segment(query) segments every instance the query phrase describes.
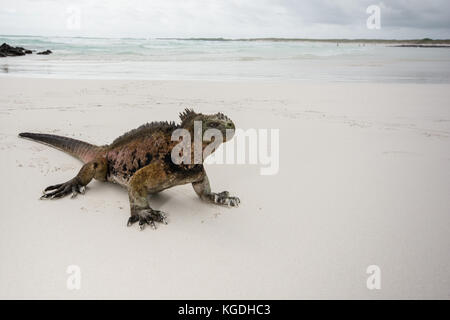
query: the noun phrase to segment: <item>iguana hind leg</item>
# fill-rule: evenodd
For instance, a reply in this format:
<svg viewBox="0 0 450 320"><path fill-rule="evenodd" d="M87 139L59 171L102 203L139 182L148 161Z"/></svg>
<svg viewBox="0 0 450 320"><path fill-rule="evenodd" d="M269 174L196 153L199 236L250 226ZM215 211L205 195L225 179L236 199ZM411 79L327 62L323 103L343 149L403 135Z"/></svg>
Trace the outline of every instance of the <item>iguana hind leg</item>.
<svg viewBox="0 0 450 320"><path fill-rule="evenodd" d="M207 174L204 172L202 179L196 182L192 183L193 188L199 197L203 200L211 202L216 204L229 206L236 207L240 204L240 199L234 196L230 196L228 191L225 191L218 193L211 192L211 188Z"/></svg>
<svg viewBox="0 0 450 320"><path fill-rule="evenodd" d="M167 224L166 214L161 211L151 208L148 202L147 195L150 193L155 193L164 189L164 185L169 180L162 163L157 161L146 166L138 170L133 176L130 181L128 191L129 195L131 216L128 220L127 225L130 226L136 222L139 222L140 230L143 230L147 224L156 230L156 222Z"/></svg>
<svg viewBox="0 0 450 320"><path fill-rule="evenodd" d="M46 188L43 192L41 199L59 199L71 193L73 198L79 193L84 193L85 188L88 183L94 178L101 181L106 181L107 167L107 160L104 158L97 158L87 163L82 167L77 175L72 179L64 183L59 184L50 186Z"/></svg>

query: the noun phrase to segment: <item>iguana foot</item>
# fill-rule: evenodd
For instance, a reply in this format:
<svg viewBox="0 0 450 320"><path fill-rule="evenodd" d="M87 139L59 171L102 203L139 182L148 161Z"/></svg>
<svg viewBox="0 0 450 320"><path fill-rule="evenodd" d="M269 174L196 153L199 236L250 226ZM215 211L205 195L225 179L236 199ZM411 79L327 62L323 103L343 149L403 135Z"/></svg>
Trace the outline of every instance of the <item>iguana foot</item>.
<svg viewBox="0 0 450 320"><path fill-rule="evenodd" d="M233 206L231 207L236 207L240 204L240 200L238 197L230 196L228 191L222 191L224 192L216 193L211 193L211 199L214 203L222 205Z"/></svg>
<svg viewBox="0 0 450 320"><path fill-rule="evenodd" d="M146 224L150 225L154 229L156 229L156 222L167 224L167 218L166 214L161 211L148 208L150 209L139 209L133 212L132 216L128 219L127 226L130 226L139 220L140 231L144 229Z"/></svg>
<svg viewBox="0 0 450 320"><path fill-rule="evenodd" d="M72 198L76 197L78 193L85 194L85 187L79 183L78 179L74 178L64 183L51 186L47 187L43 192L43 194L40 199L56 199L61 198L71 193Z"/></svg>

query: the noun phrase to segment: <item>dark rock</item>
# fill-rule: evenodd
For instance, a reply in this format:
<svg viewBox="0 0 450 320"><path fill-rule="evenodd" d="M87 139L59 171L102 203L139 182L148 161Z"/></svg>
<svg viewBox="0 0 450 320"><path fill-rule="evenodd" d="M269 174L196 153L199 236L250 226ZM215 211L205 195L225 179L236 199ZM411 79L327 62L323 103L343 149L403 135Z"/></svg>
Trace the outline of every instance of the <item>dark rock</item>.
<svg viewBox="0 0 450 320"><path fill-rule="evenodd" d="M11 46L6 43L3 43L0 47L0 57L15 56L22 56L26 54L32 54L33 51L31 50L26 49L22 47L15 47ZM52 53L52 51L50 50L44 50L46 51L39 52L36 54L43 55L47 55Z"/></svg>
<svg viewBox="0 0 450 320"><path fill-rule="evenodd" d="M47 55L52 53L52 51L50 50L46 50L44 51L36 53L39 55Z"/></svg>
<svg viewBox="0 0 450 320"><path fill-rule="evenodd" d="M25 49L21 47L13 47L5 43L3 43L0 47L0 57L13 56L21 56L26 54L26 49Z"/></svg>
<svg viewBox="0 0 450 320"><path fill-rule="evenodd" d="M11 48L8 52L7 50L7 55L10 56L21 56L26 54L22 51L22 50L14 48Z"/></svg>

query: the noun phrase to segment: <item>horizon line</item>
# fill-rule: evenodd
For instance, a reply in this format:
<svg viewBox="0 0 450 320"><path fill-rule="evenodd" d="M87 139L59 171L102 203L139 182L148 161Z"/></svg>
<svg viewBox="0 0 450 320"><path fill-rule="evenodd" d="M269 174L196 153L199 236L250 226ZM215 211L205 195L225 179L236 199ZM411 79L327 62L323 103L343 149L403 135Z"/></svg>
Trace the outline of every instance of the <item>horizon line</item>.
<svg viewBox="0 0 450 320"><path fill-rule="evenodd" d="M450 39L444 39L420 38L398 39L392 38L388 39L384 38L307 38L285 37L260 37L238 38L210 37L110 37L88 36L45 36L41 35L11 34L0 34L0 37L43 37L66 38L75 38L98 39L122 39L145 40L169 40L192 41L265 41L296 42L294 41L303 42L369 42L385 42L389 43L402 42L415 42L413 43L421 42L432 43L445 42L450 43Z"/></svg>

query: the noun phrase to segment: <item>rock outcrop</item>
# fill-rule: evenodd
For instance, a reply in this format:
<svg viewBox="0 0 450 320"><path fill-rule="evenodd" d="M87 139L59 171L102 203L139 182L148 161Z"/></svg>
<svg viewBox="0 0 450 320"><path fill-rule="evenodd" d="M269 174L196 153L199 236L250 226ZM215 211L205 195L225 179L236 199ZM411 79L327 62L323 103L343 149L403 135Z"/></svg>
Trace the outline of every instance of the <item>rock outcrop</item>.
<svg viewBox="0 0 450 320"><path fill-rule="evenodd" d="M47 55L52 53L52 51L50 50L46 50L44 51L36 53L39 55Z"/></svg>
<svg viewBox="0 0 450 320"><path fill-rule="evenodd" d="M15 56L22 56L28 54L32 54L33 51L31 50L26 49L22 47L14 47L9 45L5 43L3 43L0 47L0 57ZM47 55L52 53L52 51L50 50L46 50L44 51L36 53L38 54Z"/></svg>

